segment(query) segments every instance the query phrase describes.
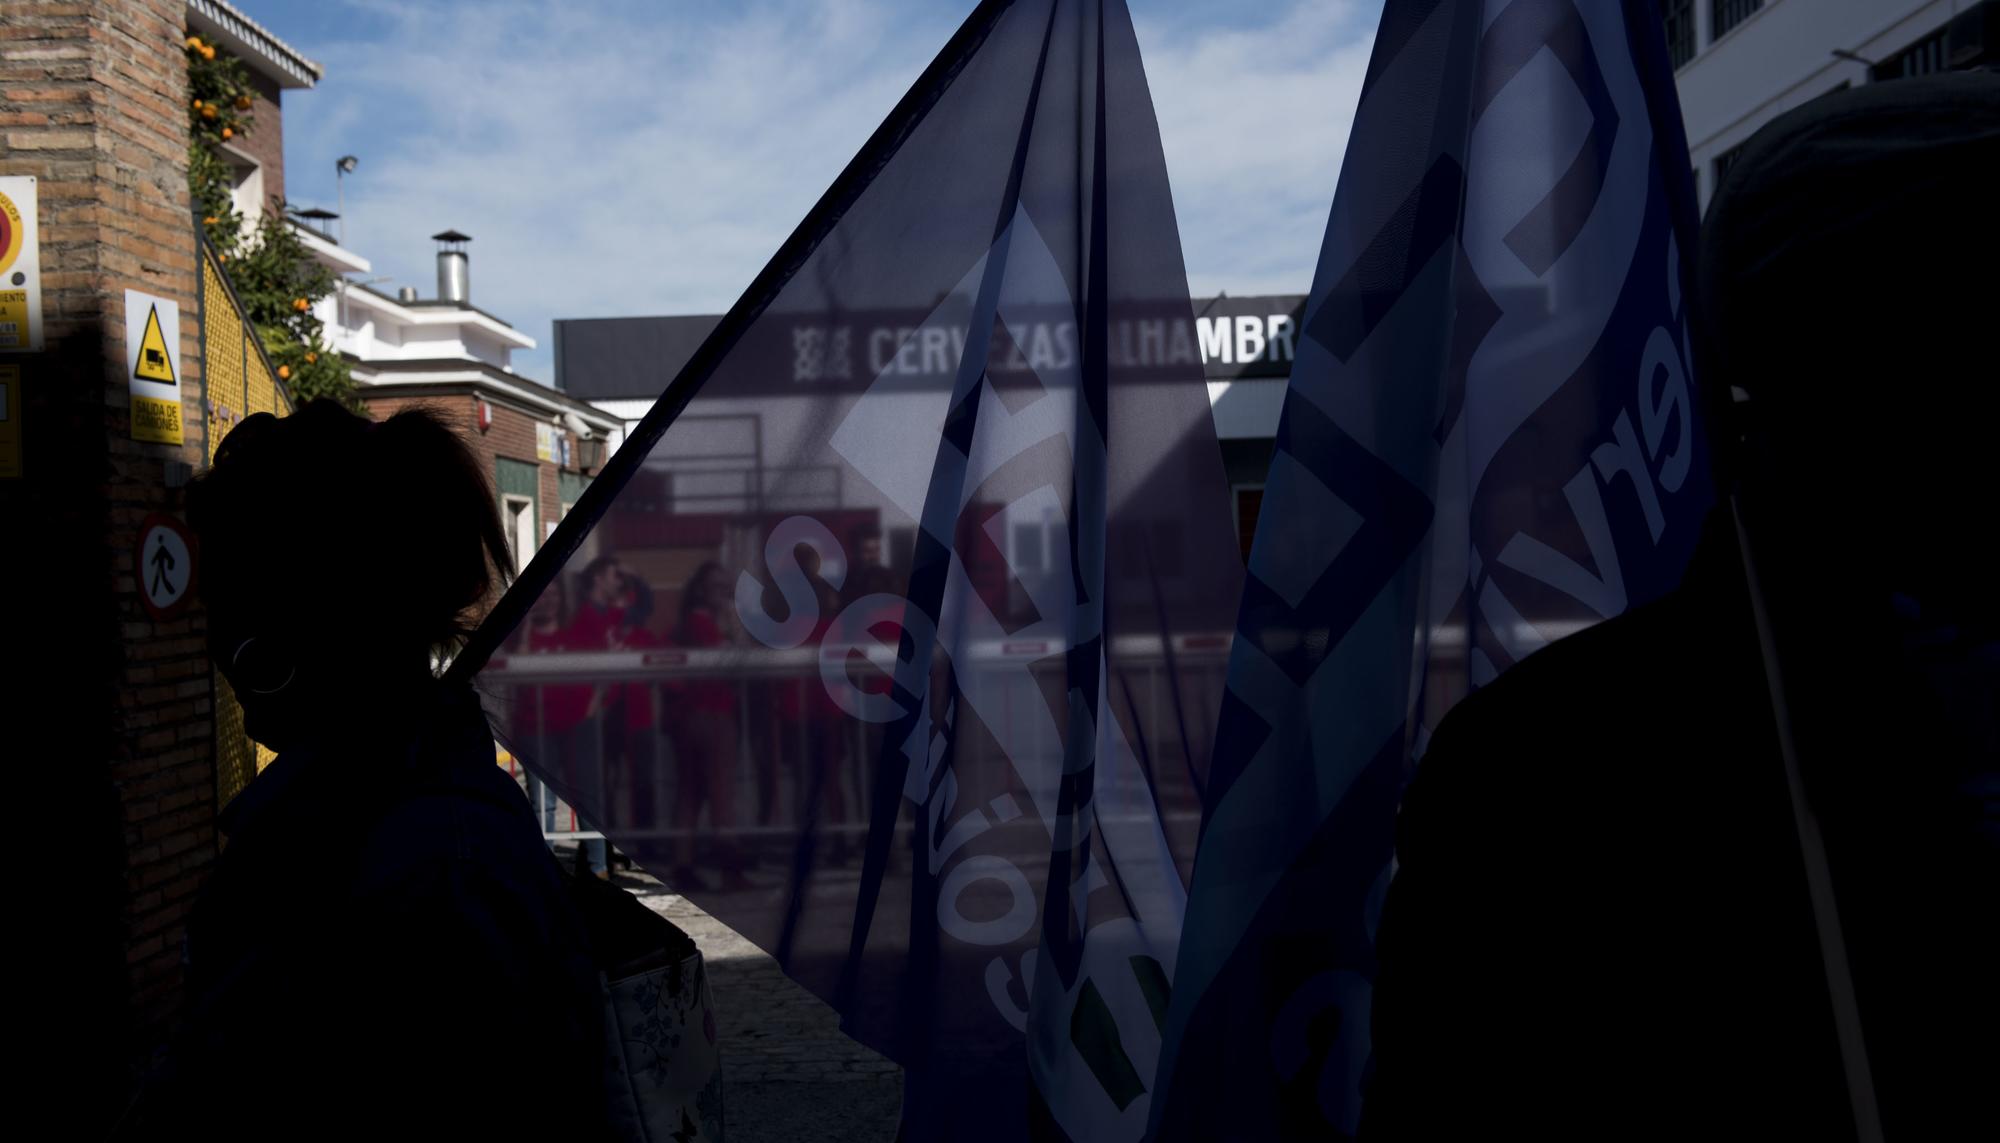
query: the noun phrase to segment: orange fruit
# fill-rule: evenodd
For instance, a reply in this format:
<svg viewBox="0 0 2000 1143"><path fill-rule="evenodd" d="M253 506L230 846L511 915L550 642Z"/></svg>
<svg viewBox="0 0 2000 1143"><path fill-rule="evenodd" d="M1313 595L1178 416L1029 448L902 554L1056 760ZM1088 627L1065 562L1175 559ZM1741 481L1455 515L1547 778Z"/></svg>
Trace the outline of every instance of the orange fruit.
<svg viewBox="0 0 2000 1143"><path fill-rule="evenodd" d="M201 110L204 105L202 100L199 98L195 98L192 103L193 109L197 111Z"/></svg>
<svg viewBox="0 0 2000 1143"><path fill-rule="evenodd" d="M185 43L186 47L199 50L203 45L201 39L197 36L191 35L186 38Z"/></svg>
<svg viewBox="0 0 2000 1143"><path fill-rule="evenodd" d="M307 363L316 363L317 359L317 354L314 352L307 352L305 355L305 359Z"/></svg>
<svg viewBox="0 0 2000 1143"><path fill-rule="evenodd" d="M221 130L221 138L225 140L232 138L233 132L231 128L225 126Z"/></svg>
<svg viewBox="0 0 2000 1143"><path fill-rule="evenodd" d="M234 101L237 109L242 110L246 110L250 109L252 105L252 101L250 97L246 95L241 95Z"/></svg>
<svg viewBox="0 0 2000 1143"><path fill-rule="evenodd" d="M306 298L296 298L293 304L295 309L301 312L304 312L309 309L310 304Z"/></svg>
<svg viewBox="0 0 2000 1143"><path fill-rule="evenodd" d="M290 375L290 370L288 365L279 365L277 372L279 379L289 379Z"/></svg>
<svg viewBox="0 0 2000 1143"><path fill-rule="evenodd" d="M204 119L214 119L217 115L217 110L214 104L206 104L201 107L201 113Z"/></svg>
<svg viewBox="0 0 2000 1143"><path fill-rule="evenodd" d="M213 61L215 55L215 50L212 46L204 45L199 48L200 52L205 60Z"/></svg>
<svg viewBox="0 0 2000 1143"><path fill-rule="evenodd" d="M203 221L205 225L213 225L217 222L217 218L213 215L204 217Z"/></svg>

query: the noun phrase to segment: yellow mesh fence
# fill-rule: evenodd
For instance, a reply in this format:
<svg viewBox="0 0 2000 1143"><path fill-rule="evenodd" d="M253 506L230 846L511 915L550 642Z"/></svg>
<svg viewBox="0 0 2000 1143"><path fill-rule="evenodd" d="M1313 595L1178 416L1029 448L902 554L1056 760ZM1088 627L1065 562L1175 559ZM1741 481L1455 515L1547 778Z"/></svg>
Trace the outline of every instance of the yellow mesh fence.
<svg viewBox="0 0 2000 1143"><path fill-rule="evenodd" d="M208 459L212 461L219 442L236 423L256 412L289 413L292 402L271 372L257 342L254 327L238 307L212 251L203 246L202 333ZM217 806L226 805L275 755L267 748L250 740L244 732L242 710L226 680L217 672L214 677Z"/></svg>

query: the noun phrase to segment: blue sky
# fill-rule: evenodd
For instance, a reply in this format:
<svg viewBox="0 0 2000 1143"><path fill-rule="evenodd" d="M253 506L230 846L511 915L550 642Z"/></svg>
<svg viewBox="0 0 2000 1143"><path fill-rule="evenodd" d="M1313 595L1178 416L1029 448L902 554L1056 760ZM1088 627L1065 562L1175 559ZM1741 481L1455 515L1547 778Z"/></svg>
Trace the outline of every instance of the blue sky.
<svg viewBox="0 0 2000 1143"><path fill-rule="evenodd" d="M722 311L730 305L971 9L970 0L759 0L731 4L666 0L424 0L235 0L250 16L327 69L315 90L287 92L284 113L287 195L296 204L335 207L334 159L354 153L361 165L346 181L347 243L397 285L435 292L431 234L451 226L472 235L472 298L541 343L515 359L518 371L549 381L551 318ZM1256 4L1131 0L1161 128L1194 293L1303 292L1309 284L1380 7L1379 0L1269 0Z"/></svg>

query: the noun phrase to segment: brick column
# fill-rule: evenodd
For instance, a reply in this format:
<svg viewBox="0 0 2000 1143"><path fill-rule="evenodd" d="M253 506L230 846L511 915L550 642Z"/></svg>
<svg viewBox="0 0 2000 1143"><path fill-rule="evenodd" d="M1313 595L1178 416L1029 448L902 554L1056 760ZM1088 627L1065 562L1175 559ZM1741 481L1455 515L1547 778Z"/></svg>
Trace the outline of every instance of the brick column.
<svg viewBox="0 0 2000 1143"><path fill-rule="evenodd" d="M37 1049L89 1097L85 1102L37 1103L62 1108L64 1134L95 1136L91 1119L115 1114L130 1065L156 1043L180 1005L182 932L191 897L216 855L211 690L198 608L171 622L155 623L141 606L133 553L140 521L148 512L180 513L180 480L204 456L197 250L187 182L183 0L7 0L0 19L0 174L37 176L46 352L6 356L22 367L24 478L0 483L8 549L2 594L27 631L9 650L23 712L9 730L53 789L28 811L48 839L26 852L25 876L52 886L68 919L36 918L34 946L49 952L52 974L30 981L74 1004ZM180 303L184 446L141 443L130 439L122 293L128 287L174 299Z"/></svg>

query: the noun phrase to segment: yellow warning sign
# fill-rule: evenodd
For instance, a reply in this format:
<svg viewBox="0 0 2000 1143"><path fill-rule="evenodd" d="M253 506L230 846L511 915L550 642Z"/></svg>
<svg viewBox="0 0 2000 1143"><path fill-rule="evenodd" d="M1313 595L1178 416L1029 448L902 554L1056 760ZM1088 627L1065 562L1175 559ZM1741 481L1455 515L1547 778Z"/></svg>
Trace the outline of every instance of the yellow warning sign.
<svg viewBox="0 0 2000 1143"><path fill-rule="evenodd" d="M162 331L156 304L149 311L142 336L133 374L136 379L155 381L170 385L176 383L165 337Z"/></svg>
<svg viewBox="0 0 2000 1143"><path fill-rule="evenodd" d="M131 400L131 427L133 440L179 445L184 443L180 402L144 396L135 393Z"/></svg>
<svg viewBox="0 0 2000 1143"><path fill-rule="evenodd" d="M0 289L0 349L10 348L15 349L28 347L30 343L28 335L32 327L29 292L25 290Z"/></svg>
<svg viewBox="0 0 2000 1143"><path fill-rule="evenodd" d="M134 440L177 445L183 444L180 345L179 305L175 300L128 289L125 294L126 357L130 392L130 431Z"/></svg>

